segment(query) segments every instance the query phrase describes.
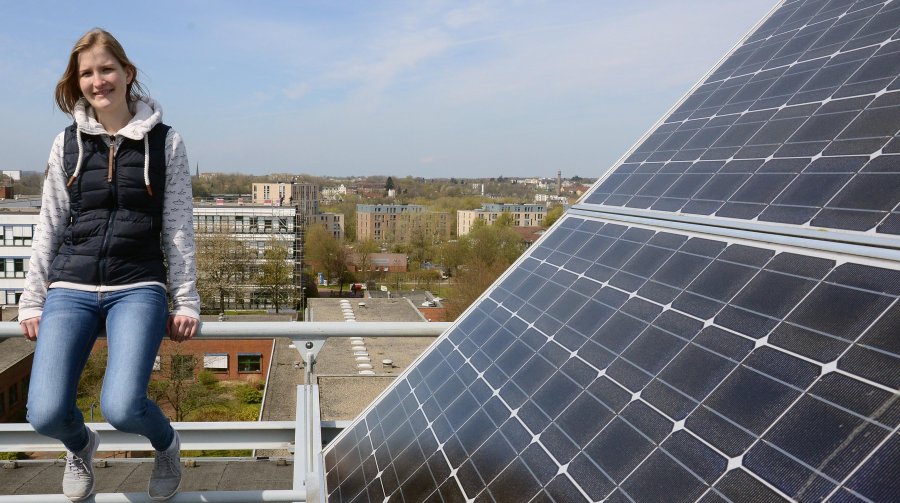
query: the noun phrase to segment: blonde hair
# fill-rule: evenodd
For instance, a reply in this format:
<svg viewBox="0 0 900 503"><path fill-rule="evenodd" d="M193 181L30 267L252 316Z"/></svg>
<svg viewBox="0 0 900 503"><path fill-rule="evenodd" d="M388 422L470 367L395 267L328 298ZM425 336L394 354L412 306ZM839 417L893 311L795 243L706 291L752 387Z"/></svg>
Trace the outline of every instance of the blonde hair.
<svg viewBox="0 0 900 503"><path fill-rule="evenodd" d="M137 68L128 58L121 44L108 32L99 28L94 28L83 35L73 46L66 69L56 86L55 93L55 99L58 106L64 113L71 115L78 100L83 96L79 83L79 67L78 58L81 53L96 46L102 46L119 62L126 72L132 72L132 78L126 89L126 99L129 104L137 100L147 93L137 79Z"/></svg>

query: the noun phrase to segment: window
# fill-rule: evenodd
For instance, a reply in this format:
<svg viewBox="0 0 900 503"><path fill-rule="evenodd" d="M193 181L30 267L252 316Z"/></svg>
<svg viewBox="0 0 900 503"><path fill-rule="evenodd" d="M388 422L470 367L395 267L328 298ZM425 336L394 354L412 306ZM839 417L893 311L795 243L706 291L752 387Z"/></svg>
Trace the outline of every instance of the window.
<svg viewBox="0 0 900 503"><path fill-rule="evenodd" d="M6 405L5 397L4 393L0 392L0 414L4 414Z"/></svg>
<svg viewBox="0 0 900 503"><path fill-rule="evenodd" d="M19 258L21 259L13 259L13 272L12 276L19 278L24 278L27 271L27 264L26 259ZM6 271L8 276L10 271Z"/></svg>
<svg viewBox="0 0 900 503"><path fill-rule="evenodd" d="M262 361L262 353L238 353L238 373L261 373Z"/></svg>
<svg viewBox="0 0 900 503"><path fill-rule="evenodd" d="M9 402L10 406L15 405L18 401L18 387L16 383L15 383L10 386L8 390L9 398Z"/></svg>
<svg viewBox="0 0 900 503"><path fill-rule="evenodd" d="M195 364L193 355L171 355L171 375L172 379L190 379L194 377L194 370Z"/></svg>
<svg viewBox="0 0 900 503"><path fill-rule="evenodd" d="M206 353L203 358L203 368L215 373L228 373L228 354L216 353Z"/></svg>

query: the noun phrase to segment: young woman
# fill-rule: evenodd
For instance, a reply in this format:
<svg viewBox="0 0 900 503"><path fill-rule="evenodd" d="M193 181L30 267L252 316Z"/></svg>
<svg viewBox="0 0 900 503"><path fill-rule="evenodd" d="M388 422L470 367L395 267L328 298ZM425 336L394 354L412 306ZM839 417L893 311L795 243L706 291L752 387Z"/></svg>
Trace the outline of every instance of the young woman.
<svg viewBox="0 0 900 503"><path fill-rule="evenodd" d="M98 434L86 426L76 403L76 386L98 334L105 328L108 342L108 358L101 399L102 414L118 430L145 435L157 452L148 490L153 500L166 500L175 494L181 481L179 436L156 404L147 398L146 390L161 340L166 334L176 342L192 338L199 328L199 303L196 286L190 174L185 149L179 134L162 123L161 105L145 95L137 79L137 71L116 39L107 32L96 28L82 36L71 51L67 67L56 87L55 99L60 109L74 118L74 123L57 136L52 146L43 189L42 205L25 286L19 305L19 321L25 337L36 342L26 416L37 432L62 441L68 451L62 491L74 502L91 496L95 483L92 462L100 440ZM169 314L166 286L174 308Z"/></svg>

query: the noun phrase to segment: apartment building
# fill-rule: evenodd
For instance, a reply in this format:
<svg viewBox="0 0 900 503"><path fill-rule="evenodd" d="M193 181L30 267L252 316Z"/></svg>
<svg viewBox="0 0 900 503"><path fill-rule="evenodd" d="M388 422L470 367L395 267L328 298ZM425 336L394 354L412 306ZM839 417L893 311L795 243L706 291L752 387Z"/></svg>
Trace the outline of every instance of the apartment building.
<svg viewBox="0 0 900 503"><path fill-rule="evenodd" d="M452 224L449 214L445 212L430 212L420 205L398 204L378 204L372 205L358 204L357 209L357 241L371 239L376 241L397 242L409 242L416 236L426 235L436 243L449 238L452 233Z"/></svg>
<svg viewBox="0 0 900 503"><path fill-rule="evenodd" d="M39 216L39 208L27 207L4 207L0 211L0 268L0 305L16 305L24 288L25 276L28 270L30 261L32 240Z"/></svg>
<svg viewBox="0 0 900 503"><path fill-rule="evenodd" d="M491 226L503 214L509 214L512 219L512 226L517 227L532 227L539 226L541 221L546 217L547 206L543 204L507 204L492 203L483 205L480 209L457 211L457 236L468 235L476 221L482 220Z"/></svg>
<svg viewBox="0 0 900 503"><path fill-rule="evenodd" d="M251 189L251 203L258 205L262 205L286 207L286 206L299 207L305 215L315 215L319 213L320 188L318 184L309 183L275 182L273 183L253 183Z"/></svg>
<svg viewBox="0 0 900 503"><path fill-rule="evenodd" d="M344 220L345 216L341 213L321 213L313 215L309 215L306 220L307 226L310 227L318 225L322 227L332 235L335 239L342 240L344 237L344 231L345 227Z"/></svg>

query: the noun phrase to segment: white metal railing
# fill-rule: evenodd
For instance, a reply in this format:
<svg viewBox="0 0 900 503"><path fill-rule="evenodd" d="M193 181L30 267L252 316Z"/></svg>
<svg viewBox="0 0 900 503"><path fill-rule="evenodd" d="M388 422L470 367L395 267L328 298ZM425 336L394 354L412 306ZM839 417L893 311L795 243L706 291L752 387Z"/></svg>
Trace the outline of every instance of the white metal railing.
<svg viewBox="0 0 900 503"><path fill-rule="evenodd" d="M191 450L283 448L294 451L293 490L183 492L176 495L170 502L248 503L265 502L325 502L323 458L321 451L321 429L324 424L320 419L318 386L315 377L316 356L327 338L374 337L437 337L450 327L451 323L421 322L209 322L203 324L198 339L264 339L286 337L291 339L304 362L305 384L297 386L297 402L296 421L173 423L182 438L182 448ZM12 452L27 451L63 451L62 443L37 434L29 424L0 424L0 451ZM103 439L100 450L151 450L149 442L141 436L119 432L106 423L91 423ZM137 502L152 501L144 493L103 493L95 495L92 501L100 503ZM69 502L63 495L44 494L40 495L0 495L0 503L15 502ZM0 339L22 337L18 324L13 322L0 322Z"/></svg>
<svg viewBox="0 0 900 503"><path fill-rule="evenodd" d="M286 503L307 501L307 495L305 490L263 490L261 491L215 491L193 492L180 492L166 502L171 503L195 503L199 502L218 503L242 503L273 502ZM154 503L146 493L97 493L89 501L97 503ZM0 501L22 503L72 503L64 494L43 494L41 495L28 495L0 496Z"/></svg>

